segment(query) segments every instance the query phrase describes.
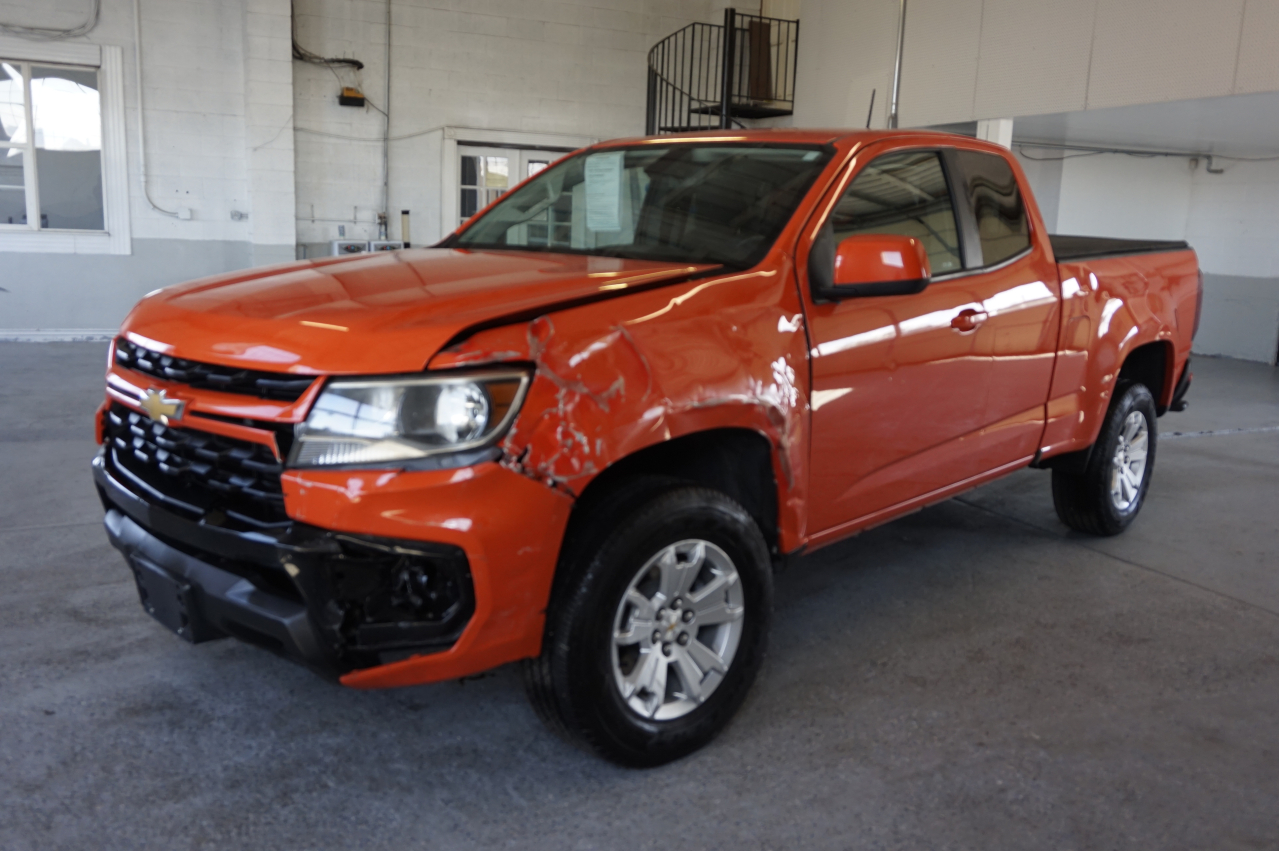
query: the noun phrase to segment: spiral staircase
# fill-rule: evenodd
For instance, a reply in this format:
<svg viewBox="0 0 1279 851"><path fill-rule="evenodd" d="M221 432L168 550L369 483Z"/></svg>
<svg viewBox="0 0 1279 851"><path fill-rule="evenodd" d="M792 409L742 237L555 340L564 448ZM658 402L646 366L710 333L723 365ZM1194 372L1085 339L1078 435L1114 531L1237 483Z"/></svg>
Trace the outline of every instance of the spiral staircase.
<svg viewBox="0 0 1279 851"><path fill-rule="evenodd" d="M649 52L646 132L650 135L747 126L744 122L792 115L799 21L743 13L726 8L723 24L692 23L657 43Z"/></svg>

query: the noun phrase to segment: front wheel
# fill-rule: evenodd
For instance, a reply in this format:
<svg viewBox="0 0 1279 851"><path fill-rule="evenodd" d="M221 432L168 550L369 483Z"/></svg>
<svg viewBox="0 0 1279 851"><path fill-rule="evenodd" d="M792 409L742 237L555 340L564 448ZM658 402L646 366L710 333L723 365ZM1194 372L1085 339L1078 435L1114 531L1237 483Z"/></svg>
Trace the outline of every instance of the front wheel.
<svg viewBox="0 0 1279 851"><path fill-rule="evenodd" d="M1093 535L1108 536L1122 532L1135 518L1145 500L1153 470L1157 437L1156 411L1154 400L1148 388L1141 384L1131 383L1118 387L1090 457L1082 472L1054 468L1052 478L1054 506L1060 519L1070 528Z"/></svg>
<svg viewBox="0 0 1279 851"><path fill-rule="evenodd" d="M567 572L550 609L542 656L525 664L526 685L535 707L549 723L613 761L634 766L656 765L676 759L706 744L725 726L741 704L763 660L771 608L771 566L765 542L755 522L741 506L714 490L679 486L588 525L594 539L563 567Z"/></svg>

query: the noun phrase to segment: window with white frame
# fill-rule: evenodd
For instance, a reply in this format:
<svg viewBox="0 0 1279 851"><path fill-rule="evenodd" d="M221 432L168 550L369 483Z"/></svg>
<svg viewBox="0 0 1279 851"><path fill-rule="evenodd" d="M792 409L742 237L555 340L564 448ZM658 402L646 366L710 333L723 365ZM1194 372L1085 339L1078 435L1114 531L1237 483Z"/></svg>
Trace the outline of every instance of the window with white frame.
<svg viewBox="0 0 1279 851"><path fill-rule="evenodd" d="M35 42L0 34L0 252L119 254L132 254L123 78L123 50L120 46L64 42Z"/></svg>
<svg viewBox="0 0 1279 851"><path fill-rule="evenodd" d="M105 231L105 217L102 148L102 116L98 68L0 59L0 230L47 231Z"/></svg>

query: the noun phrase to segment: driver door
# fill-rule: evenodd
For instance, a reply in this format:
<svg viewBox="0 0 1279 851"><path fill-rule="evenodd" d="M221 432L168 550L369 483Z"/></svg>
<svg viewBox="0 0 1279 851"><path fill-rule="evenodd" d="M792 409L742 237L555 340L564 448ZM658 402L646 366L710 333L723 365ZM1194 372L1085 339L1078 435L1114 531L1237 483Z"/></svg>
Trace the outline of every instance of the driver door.
<svg viewBox="0 0 1279 851"><path fill-rule="evenodd" d="M876 157L859 170L845 186L824 227L832 229L835 243L852 234L885 233L912 236L924 242L933 278L922 292L910 295L856 297L812 305L809 320L812 348L810 533L817 534L859 521L973 475L967 439L982 428L992 359L975 353L974 329L964 319L983 310L966 276L955 202L942 157L934 150L899 150Z"/></svg>

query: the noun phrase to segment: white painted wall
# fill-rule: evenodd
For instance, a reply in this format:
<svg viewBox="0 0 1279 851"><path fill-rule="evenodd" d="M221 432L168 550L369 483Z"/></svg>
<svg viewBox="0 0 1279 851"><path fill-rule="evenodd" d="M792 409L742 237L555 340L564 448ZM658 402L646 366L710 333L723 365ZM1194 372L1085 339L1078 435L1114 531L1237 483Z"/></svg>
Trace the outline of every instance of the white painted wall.
<svg viewBox="0 0 1279 851"><path fill-rule="evenodd" d="M142 0L143 80L146 108L148 171L152 197L160 207L188 206L195 212L192 221L180 221L153 211L142 196L137 153L138 137L133 0L103 0L100 24L83 42L124 47L132 231L135 238L253 241L256 221L234 222L230 210L250 211L251 195L247 151L275 133L291 113L291 64L288 37L289 0ZM89 0L0 1L0 21L46 26L65 26L82 21L91 6ZM254 172L292 172L290 133L284 133L271 144L269 153L256 152ZM257 234L263 244L293 245L292 235L264 230ZM271 220L276 211L269 207L257 219ZM274 191L289 191L278 184Z"/></svg>
<svg viewBox="0 0 1279 851"><path fill-rule="evenodd" d="M159 207L172 211L185 206L194 213L187 221L155 211L143 196L140 169L134 4L131 0L103 0L100 21L94 32L73 42L119 46L123 53L128 212L132 241L127 255L76 255L7 250L0 239L0 266L4 290L0 295L0 332L115 328L138 297L155 287L251 265L290 259L295 255L292 116L292 77L288 0L142 0L143 64L147 167L152 198ZM73 26L84 19L92 5L88 0L0 1L0 22L41 26ZM233 221L232 211L248 215Z"/></svg>
<svg viewBox="0 0 1279 851"><path fill-rule="evenodd" d="M142 78L146 116L148 178L151 197L160 207L173 211L180 206L192 209L193 219L184 221L157 213L142 197L140 178L130 180L134 236L140 238L249 241L249 223L231 221L230 210L249 207L249 191L245 155L245 67L243 6L237 2L197 4L164 0L144 0ZM134 169L138 168L135 71L126 72L126 100L130 105ZM132 21L132 9L128 2L104 2L103 15Z"/></svg>
<svg viewBox="0 0 1279 851"><path fill-rule="evenodd" d="M1279 61L1272 36L1279 23L1279 3L1274 0L911 0L908 10L901 104L902 126L915 126L1279 90ZM880 0L806 0L806 16L817 7L856 9L871 22L847 47L881 51ZM801 77L800 85L823 86Z"/></svg>
<svg viewBox="0 0 1279 851"><path fill-rule="evenodd" d="M390 130L390 237L399 238L399 210L412 209L414 243L434 242L454 227L438 218L440 183L440 129L447 127L510 131L514 143L528 133L603 139L644 133L647 51L657 41L693 21L718 22L726 5L755 12L758 3L732 4L717 0L487 0L469 2L392 2ZM387 0L297 0L298 39L307 49L326 56L353 56L367 65L361 72L294 63L297 167L297 236L301 244L336 240L340 224L352 238L375 238L375 216L382 206L384 116L371 106L359 109L337 105L338 84L357 85L376 106L385 108Z"/></svg>
<svg viewBox="0 0 1279 851"><path fill-rule="evenodd" d="M918 126L1275 90L1279 89L1279 55L1272 36L1279 25L1279 0L909 0L901 88L901 126ZM863 126L871 89L878 88L876 127L885 121L896 41L899 0L804 0L800 65L797 81L796 125L804 126Z"/></svg>
<svg viewBox="0 0 1279 851"><path fill-rule="evenodd" d="M909 0L901 88L901 126L919 126L1276 90L1279 86L1279 54L1272 35L1279 24L1279 0ZM897 38L898 0L804 0L796 121L798 125L863 126L871 89L878 88L876 127L886 118Z"/></svg>
<svg viewBox="0 0 1279 851"><path fill-rule="evenodd" d="M1279 224L1279 162L1246 162L1216 161L1224 171L1221 175L1208 174L1202 165L1193 175L1186 239L1197 249L1205 276L1205 308L1196 347L1197 351L1275 363L1279 348Z"/></svg>
<svg viewBox="0 0 1279 851"><path fill-rule="evenodd" d="M1071 156L1062 161L1062 181L1057 217L1057 231L1066 234L1100 235L1136 239L1185 239L1191 201L1191 174L1186 160L1175 158L1138 158L1119 155Z"/></svg>
<svg viewBox="0 0 1279 851"><path fill-rule="evenodd" d="M243 0L245 103L244 123L245 161L249 191L249 232L254 265L280 261L295 253L296 231L292 218L295 210L295 147L293 135L294 92L290 6L287 0Z"/></svg>
<svg viewBox="0 0 1279 851"><path fill-rule="evenodd" d="M1208 174L1202 164L1193 174L1191 191L1192 202L1185 238L1203 246L1198 249L1203 265L1215 273L1238 276L1279 277L1279 162L1238 162L1219 160L1213 164L1224 170L1223 175Z"/></svg>
<svg viewBox="0 0 1279 851"><path fill-rule="evenodd" d="M1273 236L1279 232L1279 162L1214 162L1225 174L1209 174L1203 160L1193 167L1185 157L1151 158L1109 154L1083 156L1028 149L1018 155L1050 230L1056 233L1186 241L1196 250L1205 278L1204 314L1194 348L1197 353L1227 356L1274 363L1279 345L1279 241Z"/></svg>
<svg viewBox="0 0 1279 851"><path fill-rule="evenodd" d="M797 61L794 127L864 127L874 91L872 127L887 127L899 15L899 0L844 0L803 0Z"/></svg>

